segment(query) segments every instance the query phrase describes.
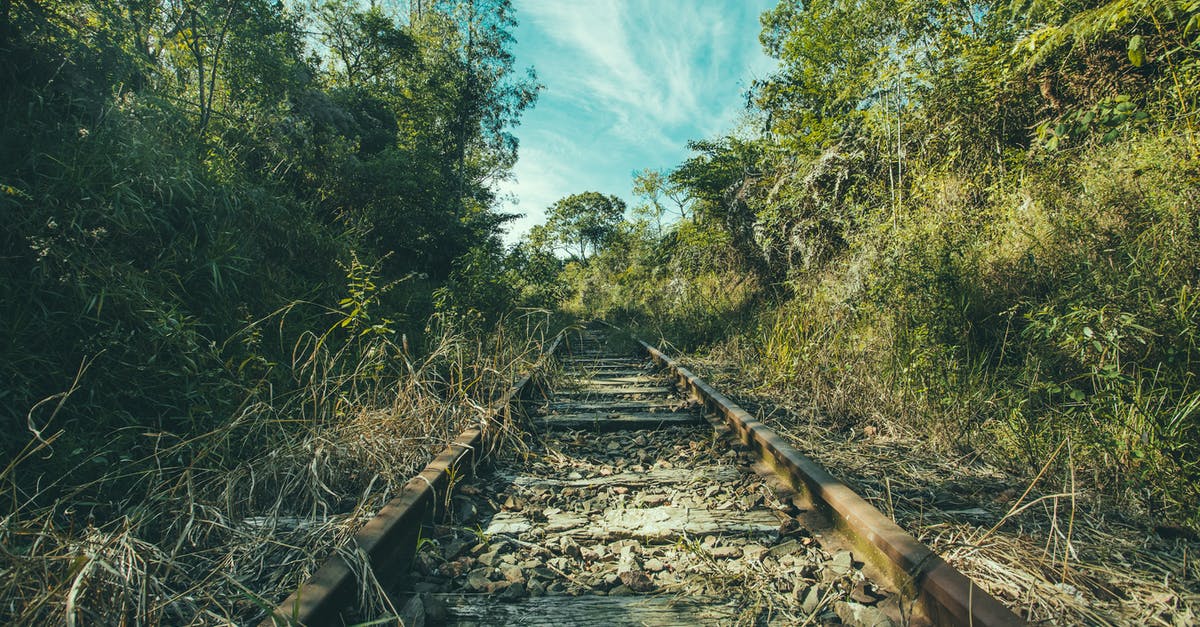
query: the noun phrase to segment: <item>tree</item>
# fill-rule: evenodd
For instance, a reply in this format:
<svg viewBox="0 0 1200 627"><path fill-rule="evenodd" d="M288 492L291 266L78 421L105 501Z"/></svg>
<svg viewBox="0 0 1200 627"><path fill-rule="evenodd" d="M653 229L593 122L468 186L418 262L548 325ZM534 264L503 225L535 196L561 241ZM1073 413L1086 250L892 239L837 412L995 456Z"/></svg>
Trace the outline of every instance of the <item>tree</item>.
<svg viewBox="0 0 1200 627"><path fill-rule="evenodd" d="M759 163L762 157L762 149L758 142L727 136L717 140L689 142L689 148L698 154L682 164L669 175L671 184L685 190L698 201L696 211L701 219L719 221L730 235L732 246L739 254L747 268L763 278L768 276L767 264L755 240L754 227L756 217L752 208L747 204L744 192L748 184L760 178Z"/></svg>
<svg viewBox="0 0 1200 627"><path fill-rule="evenodd" d="M687 189L673 182L665 172L647 168L634 173L633 193L647 201L634 209L637 214L645 217L655 225L657 236L661 237L663 233L663 220L671 210L678 213L678 220L687 220L693 198ZM673 209L667 205L666 201L670 201Z"/></svg>
<svg viewBox="0 0 1200 627"><path fill-rule="evenodd" d="M349 0L329 0L317 11L321 40L328 49L333 73L350 87L358 87L365 83L375 85L391 83L403 70L403 64L416 52L416 44L410 34L398 25L376 5L361 11Z"/></svg>
<svg viewBox="0 0 1200 627"><path fill-rule="evenodd" d="M589 247L594 255L615 233L624 216L626 205L624 201L614 195L604 195L593 190L564 197L548 208L548 217L543 236L577 261L586 261Z"/></svg>

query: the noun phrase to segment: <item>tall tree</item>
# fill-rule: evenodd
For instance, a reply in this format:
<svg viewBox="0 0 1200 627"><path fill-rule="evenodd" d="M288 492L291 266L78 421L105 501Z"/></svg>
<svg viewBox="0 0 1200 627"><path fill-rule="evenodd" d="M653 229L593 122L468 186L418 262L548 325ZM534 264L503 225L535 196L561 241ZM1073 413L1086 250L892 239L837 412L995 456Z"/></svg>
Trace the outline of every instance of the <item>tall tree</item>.
<svg viewBox="0 0 1200 627"><path fill-rule="evenodd" d="M653 221L658 236L662 236L664 228L664 219L672 211L678 214L678 220L687 220L689 213L690 205L693 200L687 189L673 182L665 171L647 168L634 173L633 186L633 193L646 201L634 211Z"/></svg>
<svg viewBox="0 0 1200 627"><path fill-rule="evenodd" d="M576 260L581 262L587 260L589 248L593 254L615 234L624 216L626 205L624 201L614 195L605 195L593 190L564 197L548 208L545 232L539 231L539 237L548 237L565 252Z"/></svg>

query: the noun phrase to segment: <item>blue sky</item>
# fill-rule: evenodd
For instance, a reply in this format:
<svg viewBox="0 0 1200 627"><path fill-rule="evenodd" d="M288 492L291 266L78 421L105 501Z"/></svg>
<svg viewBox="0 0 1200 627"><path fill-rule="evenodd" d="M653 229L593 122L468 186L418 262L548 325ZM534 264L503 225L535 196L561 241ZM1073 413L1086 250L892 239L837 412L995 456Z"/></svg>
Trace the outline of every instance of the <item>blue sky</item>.
<svg viewBox="0 0 1200 627"><path fill-rule="evenodd" d="M516 132L521 144L514 180L500 183L499 191L516 195L516 203L506 203L502 210L527 215L509 225L508 242L513 243L533 225L543 221L543 209L565 195L592 190L620 196L632 205L631 182L634 169L674 167L687 157L686 141L709 137L733 128L744 107L744 93L754 79L768 75L775 64L760 51L758 15L775 4L773 0L514 0L519 22L514 49L519 69L533 65L544 88L534 109L526 112Z"/></svg>

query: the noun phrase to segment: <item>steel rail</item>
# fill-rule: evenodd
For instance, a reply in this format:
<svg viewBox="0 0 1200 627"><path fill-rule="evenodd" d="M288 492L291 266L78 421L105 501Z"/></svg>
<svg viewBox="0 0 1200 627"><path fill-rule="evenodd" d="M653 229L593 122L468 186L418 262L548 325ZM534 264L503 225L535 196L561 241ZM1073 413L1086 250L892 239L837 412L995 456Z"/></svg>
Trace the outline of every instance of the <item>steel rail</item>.
<svg viewBox="0 0 1200 627"><path fill-rule="evenodd" d="M829 514L836 525L873 565L885 573L897 587L918 601L919 608L932 623L939 625L964 625L991 627L1026 625L1022 619L836 478L783 440L780 436L699 377L662 352L640 339L634 338L656 363L670 370L679 383L708 408L720 414L737 436L783 479L815 506Z"/></svg>
<svg viewBox="0 0 1200 627"><path fill-rule="evenodd" d="M421 526L439 515L455 482L472 475L483 458L488 435L482 427L466 429L434 458L419 474L405 484L398 495L390 501L354 535L348 546L336 552L299 588L273 610L272 614L260 623L260 627L280 627L286 625L325 625L340 624L339 618L343 609L352 605L359 592L359 578L356 574L356 566L346 556L353 555L370 567L380 584L387 585L407 571L416 550ZM550 356L554 355L562 344L565 332L559 333L543 351L536 363L491 407L491 417L511 416L511 405L529 393L531 382Z"/></svg>

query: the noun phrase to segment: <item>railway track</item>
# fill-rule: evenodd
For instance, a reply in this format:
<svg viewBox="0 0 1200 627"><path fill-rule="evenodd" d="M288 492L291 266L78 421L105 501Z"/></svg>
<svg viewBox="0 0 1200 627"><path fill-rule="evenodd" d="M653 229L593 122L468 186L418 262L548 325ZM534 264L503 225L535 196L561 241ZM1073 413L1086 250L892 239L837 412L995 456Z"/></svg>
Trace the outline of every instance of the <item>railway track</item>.
<svg viewBox="0 0 1200 627"><path fill-rule="evenodd" d="M805 459L706 384L648 345L617 347L595 327L573 337L558 349L562 369L554 388L535 395L528 376L504 400L504 407L527 395L521 441L483 458L486 435L468 431L425 471L356 540L360 555L371 565L406 625L526 625L893 624L1020 624L1019 619L823 471ZM277 608L274 623L334 624L356 619L344 609L355 599L357 565L346 555L334 558L307 586Z"/></svg>

